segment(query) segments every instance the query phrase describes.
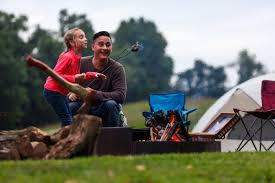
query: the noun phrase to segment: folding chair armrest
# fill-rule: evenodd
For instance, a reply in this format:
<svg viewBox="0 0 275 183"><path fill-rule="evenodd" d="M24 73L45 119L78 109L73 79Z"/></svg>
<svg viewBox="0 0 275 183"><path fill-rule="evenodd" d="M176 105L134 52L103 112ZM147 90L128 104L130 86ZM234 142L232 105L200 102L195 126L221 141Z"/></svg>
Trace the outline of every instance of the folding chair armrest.
<svg viewBox="0 0 275 183"><path fill-rule="evenodd" d="M192 123L189 121L182 121L182 123L184 126L188 126Z"/></svg>
<svg viewBox="0 0 275 183"><path fill-rule="evenodd" d="M151 112L144 111L142 114L145 118L149 118L152 117L153 113Z"/></svg>
<svg viewBox="0 0 275 183"><path fill-rule="evenodd" d="M192 109L186 110L182 110L181 113L183 115L188 115L193 112L197 110L198 109L194 108Z"/></svg>
<svg viewBox="0 0 275 183"><path fill-rule="evenodd" d="M182 120L187 121L188 119L188 115L198 109L194 108L193 109L187 110L183 110L179 111L180 113L180 117L181 115Z"/></svg>

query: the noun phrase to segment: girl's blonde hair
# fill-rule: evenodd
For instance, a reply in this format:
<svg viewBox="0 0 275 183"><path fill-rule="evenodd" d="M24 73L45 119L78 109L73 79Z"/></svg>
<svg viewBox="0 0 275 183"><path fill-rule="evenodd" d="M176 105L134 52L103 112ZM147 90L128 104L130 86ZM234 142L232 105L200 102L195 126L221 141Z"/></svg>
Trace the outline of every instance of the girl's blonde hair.
<svg viewBox="0 0 275 183"><path fill-rule="evenodd" d="M71 49L72 48L70 42L74 40L75 34L76 31L80 30L82 31L80 28L76 27L71 29L70 29L67 31L66 32L64 36L64 43L65 51L67 51Z"/></svg>

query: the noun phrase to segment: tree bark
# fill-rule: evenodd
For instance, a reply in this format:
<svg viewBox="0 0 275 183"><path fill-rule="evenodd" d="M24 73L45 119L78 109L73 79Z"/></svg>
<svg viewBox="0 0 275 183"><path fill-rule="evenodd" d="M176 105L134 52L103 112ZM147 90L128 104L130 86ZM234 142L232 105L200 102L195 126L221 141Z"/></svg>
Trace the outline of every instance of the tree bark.
<svg viewBox="0 0 275 183"><path fill-rule="evenodd" d="M101 125L101 118L95 116L87 115L76 115L73 119L73 124L62 128L55 133L51 136L37 128L33 127L26 128L26 129L10 131L4 131L0 132L0 160L8 160L31 159L60 159L69 158L77 156L87 156L92 154L100 129Z"/></svg>
<svg viewBox="0 0 275 183"><path fill-rule="evenodd" d="M50 136L36 127L30 127L28 128L20 130L6 131L4 131L0 132L0 151L2 150L4 154L0 157L0 159L18 159L17 155L18 154L20 158L19 159L23 159L32 158L33 149L32 148L31 143L32 141L36 141L45 143L49 143L50 139Z"/></svg>
<svg viewBox="0 0 275 183"><path fill-rule="evenodd" d="M95 116L87 115L75 115L74 118L73 123L70 127L70 131L68 137L60 140L51 148L49 153L45 156L45 159L60 159L69 158L77 156L81 156L85 155L86 156L90 155L93 151L101 125L101 118Z"/></svg>
<svg viewBox="0 0 275 183"><path fill-rule="evenodd" d="M47 145L42 142L41 142L34 141L30 143L32 147L32 156L31 154L32 159L40 159L42 158L48 153L49 149L48 150Z"/></svg>

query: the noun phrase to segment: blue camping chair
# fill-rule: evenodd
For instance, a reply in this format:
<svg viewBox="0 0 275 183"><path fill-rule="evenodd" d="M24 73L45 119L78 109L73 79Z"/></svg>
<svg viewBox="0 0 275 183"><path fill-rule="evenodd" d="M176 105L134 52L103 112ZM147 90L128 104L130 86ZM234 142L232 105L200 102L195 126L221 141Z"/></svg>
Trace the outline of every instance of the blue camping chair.
<svg viewBox="0 0 275 183"><path fill-rule="evenodd" d="M190 110L185 109L185 95L182 93L171 93L169 94L150 94L148 98L150 108L150 112L143 112L143 116L147 119L152 117L155 112L162 111L164 112L164 115L167 115L168 111L178 111L179 114L184 127L185 125L188 131L188 126L190 125L190 121L188 121L188 115L196 110L195 108Z"/></svg>

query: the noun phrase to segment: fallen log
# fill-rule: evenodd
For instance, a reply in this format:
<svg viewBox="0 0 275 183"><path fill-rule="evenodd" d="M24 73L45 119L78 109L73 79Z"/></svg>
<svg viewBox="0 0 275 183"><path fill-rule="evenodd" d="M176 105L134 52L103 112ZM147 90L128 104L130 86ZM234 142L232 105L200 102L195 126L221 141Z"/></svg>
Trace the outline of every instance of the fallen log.
<svg viewBox="0 0 275 183"><path fill-rule="evenodd" d="M47 154L49 150L47 146L47 145L42 142L41 142L33 141L35 142L30 142L30 143L32 147L31 150L32 148L32 156L31 154L32 159L42 159Z"/></svg>
<svg viewBox="0 0 275 183"><path fill-rule="evenodd" d="M52 144L54 144L63 139L68 137L68 134L69 136L71 126L69 125L67 126L66 126L62 128L61 128L56 132L52 135L50 137Z"/></svg>
<svg viewBox="0 0 275 183"><path fill-rule="evenodd" d="M95 146L102 122L101 123L101 118L95 116L87 115L75 115L73 120L73 124L71 125L70 126L70 130L69 134L66 138L62 139L56 143L53 147L51 147L50 151L45 157L45 159L58 159L71 158L77 156L86 156L91 155Z"/></svg>
<svg viewBox="0 0 275 183"><path fill-rule="evenodd" d="M17 149L12 149L12 148L10 149L6 147L2 147L2 149L0 149L0 160L20 160L21 158L19 152L18 153Z"/></svg>
<svg viewBox="0 0 275 183"><path fill-rule="evenodd" d="M10 140L17 138L19 136L23 136L27 135L30 139L32 141L39 141L43 142L45 141L49 141L50 136L45 132L39 129L40 128L33 127L29 127L24 129L19 130L1 131L0 132L0 142L6 139L12 139Z"/></svg>
<svg viewBox="0 0 275 183"><path fill-rule="evenodd" d="M39 129L34 127L30 127L22 130L6 131L0 132L0 160L9 160L32 159L59 159L70 158L78 156L87 156L93 153L93 152L100 129L102 123L100 118L95 116L79 114L74 116L72 125L66 126L62 128L52 135L50 136L46 133Z"/></svg>
<svg viewBox="0 0 275 183"><path fill-rule="evenodd" d="M24 159L33 158L33 149L31 143L32 142L34 141L44 143L50 143L50 136L46 133L39 129L35 127L31 127L24 129L20 130L4 131L0 132L0 160L7 159Z"/></svg>

